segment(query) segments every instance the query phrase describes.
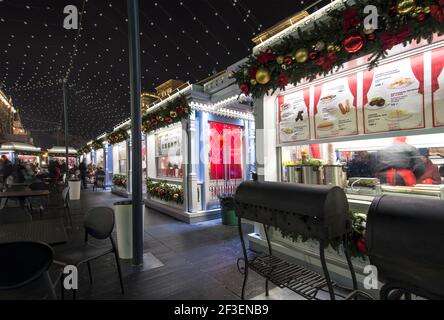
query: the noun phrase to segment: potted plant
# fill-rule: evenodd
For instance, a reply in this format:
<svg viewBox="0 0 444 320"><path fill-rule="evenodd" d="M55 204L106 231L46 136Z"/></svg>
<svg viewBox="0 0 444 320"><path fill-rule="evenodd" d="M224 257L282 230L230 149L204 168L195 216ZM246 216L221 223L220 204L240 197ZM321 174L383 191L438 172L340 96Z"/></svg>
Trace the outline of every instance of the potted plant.
<svg viewBox="0 0 444 320"><path fill-rule="evenodd" d="M219 199L221 211L222 224L229 226L234 226L238 224L237 221L237 217L235 211L235 204L234 195L232 194L223 194L219 196Z"/></svg>

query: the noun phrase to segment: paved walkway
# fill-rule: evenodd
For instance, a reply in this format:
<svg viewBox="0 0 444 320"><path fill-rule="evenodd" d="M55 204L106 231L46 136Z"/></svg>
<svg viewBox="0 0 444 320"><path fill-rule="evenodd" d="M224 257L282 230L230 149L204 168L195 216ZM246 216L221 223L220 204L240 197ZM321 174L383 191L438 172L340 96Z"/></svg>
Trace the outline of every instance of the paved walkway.
<svg viewBox="0 0 444 320"><path fill-rule="evenodd" d="M240 294L243 276L238 272L236 265L237 259L242 256L237 227L225 226L218 220L191 225L178 221L158 212L148 211L145 217L144 245L145 251L150 253L161 262L164 266L144 271L127 274L124 278L126 292L125 296L120 294L118 278L113 256L109 255L93 262L92 267L94 283L90 285L86 265L79 270L79 286L78 299L178 299L182 300L203 299L240 299ZM69 245L83 242L84 235L82 227L83 216L89 208L100 206L112 207L113 203L123 199L108 192L94 192L90 190L82 191L82 201L72 201L74 228L70 233L71 240ZM253 298L263 293L265 289L264 280L252 272L250 275L247 290L247 298ZM247 232L252 232L252 227L245 228ZM71 295L67 294L64 298L69 299ZM64 247L57 247L56 250L60 250Z"/></svg>

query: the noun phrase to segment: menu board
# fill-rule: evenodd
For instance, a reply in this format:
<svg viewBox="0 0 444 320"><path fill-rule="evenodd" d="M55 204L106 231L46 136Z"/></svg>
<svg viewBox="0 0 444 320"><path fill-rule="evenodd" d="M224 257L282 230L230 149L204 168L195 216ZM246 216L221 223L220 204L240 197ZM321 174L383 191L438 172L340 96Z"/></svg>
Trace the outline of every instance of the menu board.
<svg viewBox="0 0 444 320"><path fill-rule="evenodd" d="M308 140L310 139L310 125L309 102L309 90L307 89L279 97L278 109L279 111L278 118L279 142L284 143Z"/></svg>
<svg viewBox="0 0 444 320"><path fill-rule="evenodd" d="M363 90L364 133L379 133L383 132L425 128L424 103L424 79L423 54L380 66L372 70L368 70L364 72Z"/></svg>
<svg viewBox="0 0 444 320"><path fill-rule="evenodd" d="M357 86L356 75L350 76L331 81L315 87L314 109L315 117L314 115L315 133L316 139L344 136L358 135L357 114Z"/></svg>
<svg viewBox="0 0 444 320"><path fill-rule="evenodd" d="M433 123L434 127L444 126L444 47L439 49L433 50L432 55L432 93Z"/></svg>

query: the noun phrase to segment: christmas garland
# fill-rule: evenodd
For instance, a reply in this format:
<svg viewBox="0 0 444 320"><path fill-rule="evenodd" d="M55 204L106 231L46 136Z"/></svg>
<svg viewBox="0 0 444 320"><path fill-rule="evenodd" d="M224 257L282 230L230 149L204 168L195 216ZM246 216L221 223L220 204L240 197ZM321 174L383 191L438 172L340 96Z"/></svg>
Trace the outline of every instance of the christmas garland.
<svg viewBox="0 0 444 320"><path fill-rule="evenodd" d="M93 141L91 145L92 149L97 150L102 149L104 147L103 143L104 142L100 140L97 140Z"/></svg>
<svg viewBox="0 0 444 320"><path fill-rule="evenodd" d="M181 95L181 97L161 107L153 113L149 113L144 116L142 120L142 128L144 133L148 133L181 121L181 119L188 117L190 110L185 97Z"/></svg>
<svg viewBox="0 0 444 320"><path fill-rule="evenodd" d="M113 182L114 186L125 188L127 187L127 177L123 175L117 175L117 174L113 176Z"/></svg>
<svg viewBox="0 0 444 320"><path fill-rule="evenodd" d="M380 59L386 57L388 50L399 44L407 45L413 41L420 41L424 39L431 41L434 34L440 35L444 33L444 0L357 0L355 5L351 6L344 2L344 7L335 9L328 13L329 19L325 22L314 22L312 29L304 31L297 29L298 37L288 36L279 43L252 57L233 75L243 94L251 94L255 97L260 97L272 90L283 89L290 83L295 85L304 79L312 80L319 76L325 76L335 68L339 68L346 62L367 54L371 54L369 60L371 67L375 66ZM364 21L368 14L364 13L364 9L368 4L376 7L378 11L378 29L365 29Z"/></svg>
<svg viewBox="0 0 444 320"><path fill-rule="evenodd" d="M156 197L164 201L169 202L174 202L178 204L184 204L184 196L183 189L180 187L170 185L166 182L155 182L149 178L146 183L147 183L147 188L148 192L151 196Z"/></svg>
<svg viewBox="0 0 444 320"><path fill-rule="evenodd" d="M127 131L123 129L118 130L107 135L107 141L111 144L113 145L124 141L128 139L129 137L129 135Z"/></svg>
<svg viewBox="0 0 444 320"><path fill-rule="evenodd" d="M350 254L352 257L363 258L367 257L368 251L366 245L365 239L366 229L366 224L367 216L364 214L354 212L356 213L351 213L351 218L352 226L351 231L349 235L350 242L349 243ZM285 231L281 229L277 228L277 230L281 233L283 238L287 238L292 240L294 242L301 242L303 243L311 239L303 237L299 234ZM342 239L330 240L329 245L339 253L340 247L341 249Z"/></svg>

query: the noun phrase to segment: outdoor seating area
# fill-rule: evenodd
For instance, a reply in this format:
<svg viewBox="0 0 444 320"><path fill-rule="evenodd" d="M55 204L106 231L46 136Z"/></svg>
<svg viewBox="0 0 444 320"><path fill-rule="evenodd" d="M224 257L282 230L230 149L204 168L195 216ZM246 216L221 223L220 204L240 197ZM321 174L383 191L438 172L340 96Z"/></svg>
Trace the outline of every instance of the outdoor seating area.
<svg viewBox="0 0 444 320"><path fill-rule="evenodd" d="M38 213L31 223L0 224L0 234L9 236L0 237L0 256L5 259L8 252L13 256L18 251L1 247L2 243L35 241L46 243L52 250L51 262L39 269L39 278L30 270L27 279L0 278L0 300L21 299L54 299L50 288L54 289L56 300L111 299L204 299L222 299L227 300L240 299L242 277L237 270L236 262L241 253L237 228L222 225L214 221L193 225L186 224L154 211L147 211L145 217L145 249L153 261L147 260L147 270L136 270L132 268L130 260L116 259L115 242L117 238L112 215L113 211L108 204L118 202L121 198L106 192L95 192L91 190L83 190L80 201L70 201L73 223L70 229L62 219L63 215L62 207L56 212L44 214L41 220ZM65 290L60 284L63 266L67 264L78 266L79 276L78 290ZM246 292L246 298L250 299L260 295L264 288L265 283L259 276L251 275L249 286ZM251 224L245 226L245 233L252 231ZM0 268L14 268L2 264ZM46 270L49 274L50 282L46 278ZM191 272L195 275L192 277L185 276ZM166 282L172 283L165 287Z"/></svg>

